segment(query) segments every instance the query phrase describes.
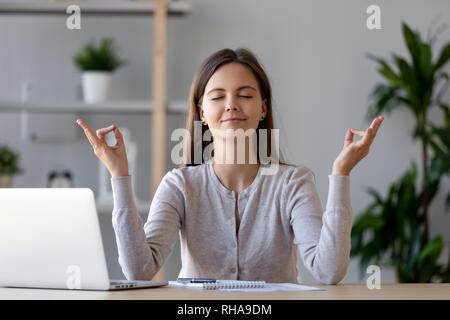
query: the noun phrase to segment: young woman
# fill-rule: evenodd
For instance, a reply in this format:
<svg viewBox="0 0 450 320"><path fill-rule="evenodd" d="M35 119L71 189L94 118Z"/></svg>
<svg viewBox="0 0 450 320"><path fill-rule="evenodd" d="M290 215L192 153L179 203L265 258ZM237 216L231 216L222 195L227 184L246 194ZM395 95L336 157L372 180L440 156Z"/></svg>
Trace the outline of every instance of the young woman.
<svg viewBox="0 0 450 320"><path fill-rule="evenodd" d="M103 162L110 172L114 201L112 217L119 253L119 262L127 280L151 280L163 265L180 235L182 267L178 277L254 280L264 280L268 282L298 282L297 260L297 246L304 265L319 283L336 284L344 278L350 261L352 215L349 174L354 166L367 155L383 118L376 118L365 132L348 128L342 150L333 163L329 183L327 206L324 213L310 170L306 167L280 164L275 174L263 174L262 170L268 165L261 162L257 143L257 163L248 161L254 149L245 141L246 163L225 161L228 149L235 153L243 150L229 148L229 131L268 129L267 144L270 145L270 131L273 127L271 86L266 75L254 55L246 49L223 49L208 57L196 74L191 89L187 129L194 133L194 125L201 121L202 133L209 129L212 135L213 156L208 160L202 159L201 163L187 163L166 173L152 199L148 220L144 225L136 209L123 138L116 125L94 131L82 120L78 120L99 159ZM200 144L202 153L207 147L207 141L195 141L192 133L189 148L194 153L195 146ZM104 136L113 130L117 142L115 146L107 146ZM361 140L353 142L354 134L361 136Z"/></svg>

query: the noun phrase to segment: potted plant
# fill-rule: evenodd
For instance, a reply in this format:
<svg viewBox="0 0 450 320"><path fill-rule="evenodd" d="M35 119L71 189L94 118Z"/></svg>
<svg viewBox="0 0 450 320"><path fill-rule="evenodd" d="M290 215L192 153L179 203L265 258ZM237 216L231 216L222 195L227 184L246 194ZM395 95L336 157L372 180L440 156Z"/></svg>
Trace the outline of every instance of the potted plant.
<svg viewBox="0 0 450 320"><path fill-rule="evenodd" d="M97 47L94 43L90 43L84 46L80 52L74 56L74 62L83 73L82 76L82 85L84 101L88 103L96 103L106 101L109 94L112 74L116 69L123 65L125 61L119 59L117 55L113 40L110 38L104 38Z"/></svg>
<svg viewBox="0 0 450 320"><path fill-rule="evenodd" d="M439 282L450 282L450 253L447 264L442 265L437 262L446 245L440 235L430 239L429 230L429 207L439 188L441 177L450 175L450 108L441 100L449 82L449 76L443 69L450 59L450 43L445 44L440 53L433 59L432 46L437 34L423 42L419 33L411 30L407 24L403 23L403 35L410 57L410 61L393 53L393 67L385 60L369 55L369 58L377 62L379 66L378 71L387 82L376 85L371 96L374 100L367 113L367 121L383 113L388 114L400 107L408 109L415 117L415 127L412 134L413 140L417 139L421 141L423 178L418 191L416 190L417 164L411 160L411 166L399 179L390 186L386 198L370 187L367 192L375 199L363 212L358 215L353 225L351 239L352 243L351 256L360 256L360 278L365 273L368 265L372 263L394 268L399 282L414 282L418 283ZM428 119L428 113L431 108L438 108L442 112L443 126L437 126ZM450 206L450 192L446 196L446 213Z"/></svg>
<svg viewBox="0 0 450 320"><path fill-rule="evenodd" d="M19 159L19 155L8 147L6 146L0 146L0 188L8 188L12 186L13 175L17 174L22 172L18 165Z"/></svg>

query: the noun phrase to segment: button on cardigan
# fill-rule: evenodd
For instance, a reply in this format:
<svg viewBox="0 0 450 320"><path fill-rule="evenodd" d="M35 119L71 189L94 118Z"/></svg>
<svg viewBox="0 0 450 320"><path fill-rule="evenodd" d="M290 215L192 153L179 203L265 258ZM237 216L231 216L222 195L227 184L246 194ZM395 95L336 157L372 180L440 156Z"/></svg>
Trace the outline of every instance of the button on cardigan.
<svg viewBox="0 0 450 320"><path fill-rule="evenodd" d="M326 210L323 212L320 199L309 169L302 166L280 165L276 174L268 175L262 174L261 165L254 181L237 195L238 212L240 217L240 226L236 233L235 213L236 195L222 184L216 175L211 162L199 165L173 169L165 174L152 199L148 219L144 224L136 209L130 176L111 178L114 202L112 221L119 253L119 263L126 278L130 280L151 280L163 265L173 249L179 235L182 267L178 277L196 277L222 279L261 280L268 282L283 282L298 283L297 248L304 265L319 283L326 284L336 284L344 278L350 261L352 214L349 176L329 175L329 186Z"/></svg>

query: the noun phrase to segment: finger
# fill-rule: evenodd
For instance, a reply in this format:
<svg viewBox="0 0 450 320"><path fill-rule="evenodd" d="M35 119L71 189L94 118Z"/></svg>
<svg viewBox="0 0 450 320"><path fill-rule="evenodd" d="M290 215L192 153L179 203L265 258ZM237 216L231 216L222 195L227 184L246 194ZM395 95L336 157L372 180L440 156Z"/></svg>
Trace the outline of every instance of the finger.
<svg viewBox="0 0 450 320"><path fill-rule="evenodd" d="M379 128L384 120L384 117L383 116L379 117L379 118L377 126L375 133L376 134Z"/></svg>
<svg viewBox="0 0 450 320"><path fill-rule="evenodd" d="M77 119L77 124L81 127L83 128L84 132L88 139L90 143L93 147L98 147L100 143L100 142L96 135L95 134L85 121L81 119Z"/></svg>
<svg viewBox="0 0 450 320"><path fill-rule="evenodd" d="M344 147L346 147L352 143L353 143L354 136L352 131L351 130L353 129L348 129L346 135L344 145Z"/></svg>
<svg viewBox="0 0 450 320"><path fill-rule="evenodd" d="M365 132L358 130L351 130L354 132L359 135L363 137L360 142L362 144L366 144L370 145L375 137L378 130L380 126L384 119L385 118L381 116L376 118L372 121L372 122L370 126Z"/></svg>
<svg viewBox="0 0 450 320"><path fill-rule="evenodd" d="M116 145L114 146L119 146L117 145L123 144L123 136L120 131L117 127L116 128L115 126L114 133L116 140Z"/></svg>
<svg viewBox="0 0 450 320"><path fill-rule="evenodd" d="M384 117L382 116L375 118L372 122L371 126L370 126L373 130L374 138L380 126L384 119Z"/></svg>
<svg viewBox="0 0 450 320"><path fill-rule="evenodd" d="M96 132L97 137L101 140L106 143L105 136L105 135L114 130L115 126L116 125L111 125L111 126L104 128L98 129Z"/></svg>
<svg viewBox="0 0 450 320"><path fill-rule="evenodd" d="M369 127L366 131L362 139L361 138L361 143L362 145L366 145L370 146L371 142L372 143L374 136L374 129L371 127Z"/></svg>
<svg viewBox="0 0 450 320"><path fill-rule="evenodd" d="M375 137L380 126L384 119L385 118L381 116L376 118L375 118L372 123L370 127L371 131L370 129L370 143L372 143Z"/></svg>
<svg viewBox="0 0 450 320"><path fill-rule="evenodd" d="M351 130L351 132L361 137L363 137L365 133L365 131L358 130L353 128L349 129Z"/></svg>

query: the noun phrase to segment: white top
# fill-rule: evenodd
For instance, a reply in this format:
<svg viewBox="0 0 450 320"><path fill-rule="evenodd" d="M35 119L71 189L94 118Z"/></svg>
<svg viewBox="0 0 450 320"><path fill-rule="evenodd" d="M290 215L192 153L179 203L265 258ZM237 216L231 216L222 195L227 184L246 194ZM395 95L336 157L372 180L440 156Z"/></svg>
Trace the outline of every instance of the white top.
<svg viewBox="0 0 450 320"><path fill-rule="evenodd" d="M180 236L182 266L179 277L188 277L297 283L298 276L296 250L297 245L303 263L318 282L325 284L336 284L344 278L350 261L352 214L350 199L350 176L329 175L329 186L327 206L324 213L310 170L305 167L298 167L280 164L278 172L273 175L261 175L261 165L253 183L237 195L222 185L215 173L211 163L174 169L164 176L152 200L148 219L145 226L136 209L130 176L111 178L114 201L112 217L119 253L119 263L128 280L151 280L163 265ZM240 226L236 234L235 207L237 201L240 220Z"/></svg>

